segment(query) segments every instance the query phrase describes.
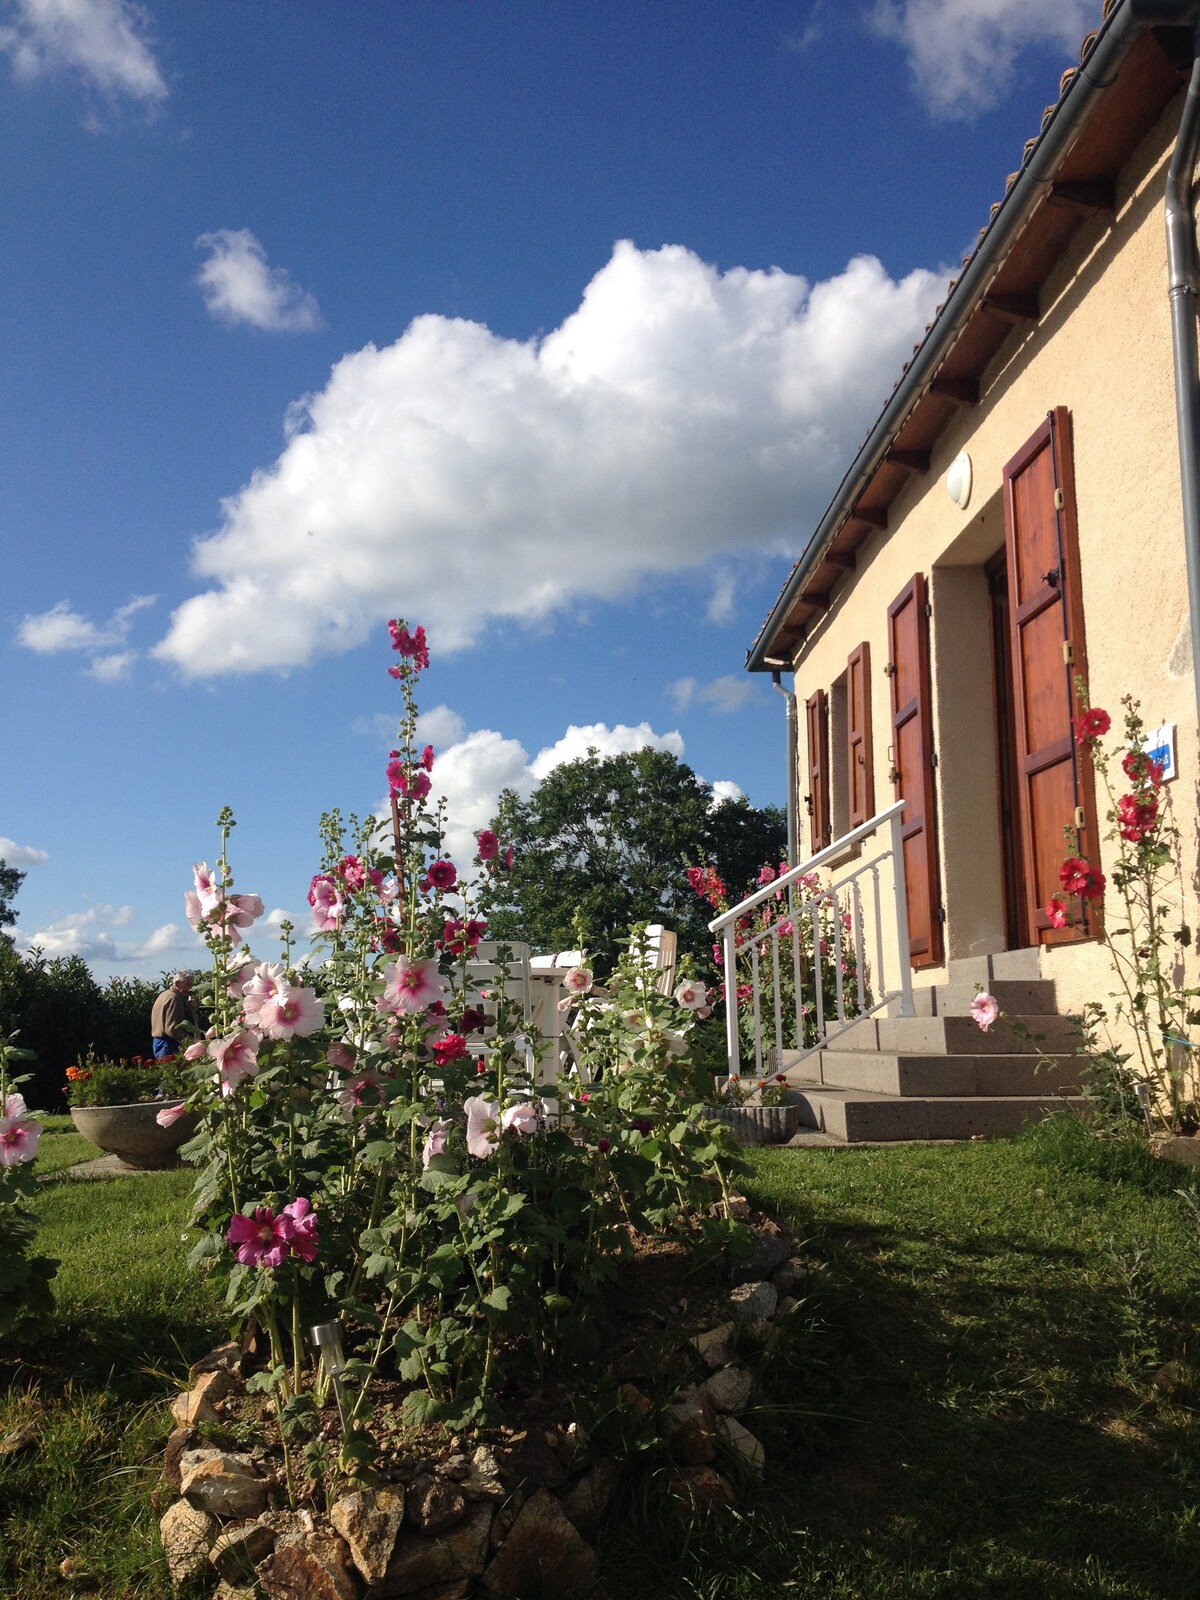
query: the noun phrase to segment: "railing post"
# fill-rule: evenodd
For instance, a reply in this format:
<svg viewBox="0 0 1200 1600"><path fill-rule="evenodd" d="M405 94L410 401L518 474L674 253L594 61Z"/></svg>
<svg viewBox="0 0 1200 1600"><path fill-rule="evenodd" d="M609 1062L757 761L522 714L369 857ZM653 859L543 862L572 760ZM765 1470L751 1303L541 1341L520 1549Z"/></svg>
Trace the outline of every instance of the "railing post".
<svg viewBox="0 0 1200 1600"><path fill-rule="evenodd" d="M736 932L736 922L729 921L723 931L726 1014L727 1012L727 1046L729 1077L735 1079L740 1077L739 1015Z"/></svg>
<svg viewBox="0 0 1200 1600"><path fill-rule="evenodd" d="M899 978L901 998L900 1017L909 1018L915 1015L913 996L911 959L902 827L903 811L894 814L890 822L893 863L894 890L896 903L896 924L898 939Z"/></svg>

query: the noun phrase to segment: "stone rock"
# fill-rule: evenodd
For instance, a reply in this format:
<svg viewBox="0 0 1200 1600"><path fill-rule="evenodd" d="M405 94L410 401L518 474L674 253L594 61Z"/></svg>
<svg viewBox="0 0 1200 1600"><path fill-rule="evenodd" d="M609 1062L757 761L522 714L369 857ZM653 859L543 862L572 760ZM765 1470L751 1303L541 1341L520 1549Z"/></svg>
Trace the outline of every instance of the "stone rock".
<svg viewBox="0 0 1200 1600"><path fill-rule="evenodd" d="M471 1508L462 1522L445 1534L434 1536L401 1530L384 1578L372 1593L378 1597L409 1596L425 1589L473 1578L482 1572L486 1561L488 1537L493 1516L493 1507L487 1503L478 1503Z"/></svg>
<svg viewBox="0 0 1200 1600"><path fill-rule="evenodd" d="M433 1534L440 1533L460 1522L465 1514L466 1502L464 1495L454 1483L439 1476L423 1475L413 1482L407 1493L404 1514L406 1522L423 1532Z"/></svg>
<svg viewBox="0 0 1200 1600"><path fill-rule="evenodd" d="M751 1208L748 1200L743 1196L731 1193L727 1209L728 1216L733 1220L748 1222L751 1215Z"/></svg>
<svg viewBox="0 0 1200 1600"><path fill-rule="evenodd" d="M652 1401L632 1382L625 1382L618 1387L617 1396L618 1404L624 1408L635 1412L642 1417L646 1417L650 1415L653 1409Z"/></svg>
<svg viewBox="0 0 1200 1600"><path fill-rule="evenodd" d="M744 1324L770 1319L774 1315L778 1301L778 1292L769 1281L739 1283L731 1292L729 1298L735 1321Z"/></svg>
<svg viewBox="0 0 1200 1600"><path fill-rule="evenodd" d="M1150 1141L1151 1153L1160 1158L1186 1165L1200 1164L1200 1137L1184 1136L1158 1135Z"/></svg>
<svg viewBox="0 0 1200 1600"><path fill-rule="evenodd" d="M489 1447L481 1445L475 1451L472 1457L469 1472L459 1480L460 1490L468 1500L501 1500L507 1495L497 1458Z"/></svg>
<svg viewBox="0 0 1200 1600"><path fill-rule="evenodd" d="M174 1586L179 1587L207 1570L209 1548L218 1530L218 1523L212 1515L182 1499L173 1503L160 1520L160 1535L170 1579Z"/></svg>
<svg viewBox="0 0 1200 1600"><path fill-rule="evenodd" d="M194 1379L204 1374L216 1371L224 1371L231 1377L241 1377L242 1352L236 1343L230 1342L214 1348L190 1367L190 1376Z"/></svg>
<svg viewBox="0 0 1200 1600"><path fill-rule="evenodd" d="M251 1518L260 1514L266 1506L267 1484L258 1474L248 1457L213 1449L186 1450L181 1457L181 1492L193 1505L223 1518Z"/></svg>
<svg viewBox="0 0 1200 1600"><path fill-rule="evenodd" d="M555 1595L585 1594L595 1583L597 1557L564 1513L557 1499L545 1489L540 1489L527 1501L501 1548L484 1573L484 1586L490 1593L505 1600L525 1594L532 1586Z"/></svg>
<svg viewBox="0 0 1200 1600"><path fill-rule="evenodd" d="M788 1259L790 1246L781 1235L764 1227L754 1229L752 1233L752 1249L749 1257L735 1260L732 1270L733 1283L755 1282L767 1279Z"/></svg>
<svg viewBox="0 0 1200 1600"><path fill-rule="evenodd" d="M37 1424L27 1421L0 1438L0 1456L13 1455L36 1446L38 1438Z"/></svg>
<svg viewBox="0 0 1200 1600"><path fill-rule="evenodd" d="M737 1506L737 1496L733 1486L711 1466L696 1465L683 1468L674 1475L669 1484L669 1492L684 1512L702 1515L726 1513Z"/></svg>
<svg viewBox="0 0 1200 1600"><path fill-rule="evenodd" d="M781 1296L789 1295L796 1286L797 1276L794 1263L790 1260L783 1263L769 1275L771 1281Z"/></svg>
<svg viewBox="0 0 1200 1600"><path fill-rule="evenodd" d="M726 1365L733 1357L731 1342L735 1329L734 1322L725 1322L696 1336L692 1342L704 1364L711 1370L715 1370Z"/></svg>
<svg viewBox="0 0 1200 1600"><path fill-rule="evenodd" d="M193 1446L195 1438L193 1431L186 1427L178 1427L169 1435L164 1449L163 1470L163 1478L174 1493L179 1494L181 1482L181 1461L183 1453Z"/></svg>
<svg viewBox="0 0 1200 1600"><path fill-rule="evenodd" d="M180 1394L171 1405L171 1413L178 1426L184 1427L204 1423L212 1423L218 1420L215 1404L228 1396L237 1386L235 1379L223 1369L218 1368L201 1374L191 1389Z"/></svg>
<svg viewBox="0 0 1200 1600"><path fill-rule="evenodd" d="M788 1316L800 1305L800 1301L790 1294L782 1296L777 1307L776 1317L780 1318Z"/></svg>
<svg viewBox="0 0 1200 1600"><path fill-rule="evenodd" d="M501 1475L506 1488L511 1492L518 1490L528 1494L540 1487L558 1489L566 1483L569 1475L568 1467L558 1450L549 1447L541 1433L531 1431L514 1437L507 1448L501 1451L499 1457Z"/></svg>
<svg viewBox="0 0 1200 1600"><path fill-rule="evenodd" d="M258 1521L274 1533L276 1551L290 1544L303 1542L315 1529L315 1523L311 1512L306 1509L295 1511L275 1508L261 1514Z"/></svg>
<svg viewBox="0 0 1200 1600"><path fill-rule="evenodd" d="M596 1531L607 1513L618 1485L620 1473L616 1462L604 1459L586 1472L570 1489L562 1501L563 1512L581 1533L590 1535Z"/></svg>
<svg viewBox="0 0 1200 1600"><path fill-rule="evenodd" d="M749 1403L753 1391L754 1381L752 1376L744 1367L728 1366L707 1379L701 1390L717 1412L734 1413L744 1410Z"/></svg>
<svg viewBox="0 0 1200 1600"><path fill-rule="evenodd" d="M259 1600L261 1592L256 1584L245 1586L234 1584L222 1579L214 1593L211 1600Z"/></svg>
<svg viewBox="0 0 1200 1600"><path fill-rule="evenodd" d="M710 1463L715 1457L713 1438L714 1417L711 1406L699 1389L693 1387L682 1391L663 1413L662 1433L675 1460L692 1465Z"/></svg>
<svg viewBox="0 0 1200 1600"><path fill-rule="evenodd" d="M254 1570L275 1548L276 1536L273 1530L256 1520L226 1525L209 1550L208 1559L222 1577L232 1583L254 1583Z"/></svg>
<svg viewBox="0 0 1200 1600"><path fill-rule="evenodd" d="M466 1600L472 1588L472 1580L465 1579L445 1584L439 1584L415 1591L405 1600Z"/></svg>
<svg viewBox="0 0 1200 1600"><path fill-rule="evenodd" d="M765 1452L761 1442L732 1416L722 1416L717 1421L716 1427L717 1435L744 1472L757 1479L761 1479L765 1466Z"/></svg>
<svg viewBox="0 0 1200 1600"><path fill-rule="evenodd" d="M384 1488L357 1490L338 1499L330 1510L330 1521L337 1532L345 1539L356 1567L366 1583L377 1584L384 1578L405 1515L406 1497L403 1487L389 1486Z"/></svg>
<svg viewBox="0 0 1200 1600"><path fill-rule="evenodd" d="M334 1535L313 1533L300 1542L285 1545L261 1562L257 1570L261 1586L268 1600L357 1600L357 1587L346 1566L346 1546Z"/></svg>
<svg viewBox="0 0 1200 1600"><path fill-rule="evenodd" d="M471 1472L471 1463L469 1458L462 1454L456 1454L447 1458L440 1468L443 1475L454 1481L460 1481L469 1477Z"/></svg>

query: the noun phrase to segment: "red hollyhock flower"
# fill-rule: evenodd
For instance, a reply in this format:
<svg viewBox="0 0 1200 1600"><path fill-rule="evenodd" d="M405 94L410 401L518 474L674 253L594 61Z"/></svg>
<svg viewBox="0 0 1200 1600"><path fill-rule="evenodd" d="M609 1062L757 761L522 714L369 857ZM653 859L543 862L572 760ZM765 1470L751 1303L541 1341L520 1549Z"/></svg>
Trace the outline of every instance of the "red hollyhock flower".
<svg viewBox="0 0 1200 1600"><path fill-rule="evenodd" d="M1104 874L1089 865L1085 859L1077 857L1069 857L1063 862L1059 870L1060 881L1066 893L1078 895L1082 898L1095 900L1102 897L1106 882Z"/></svg>
<svg viewBox="0 0 1200 1600"><path fill-rule="evenodd" d="M1117 807L1120 836L1127 841L1139 842L1152 832L1158 818L1158 800L1152 795L1140 800L1135 794L1122 796L1118 801Z"/></svg>
<svg viewBox="0 0 1200 1600"><path fill-rule="evenodd" d="M1163 781L1163 764L1149 760L1144 751L1137 749L1131 749L1122 757L1121 766L1127 778L1133 783L1147 783L1157 788Z"/></svg>
<svg viewBox="0 0 1200 1600"><path fill-rule="evenodd" d="M1066 903L1058 898L1052 898L1044 908L1045 915L1053 928L1062 928L1067 926L1068 920Z"/></svg>
<svg viewBox="0 0 1200 1600"><path fill-rule="evenodd" d="M1111 727L1111 718L1107 712L1097 707L1092 707L1083 712L1079 718L1075 720L1075 725L1077 742L1081 744L1100 737L1107 733Z"/></svg>
<svg viewBox="0 0 1200 1600"><path fill-rule="evenodd" d="M431 864L427 870L426 877L429 885L439 890L446 891L453 889L457 881L457 872L453 863L445 858Z"/></svg>
<svg viewBox="0 0 1200 1600"><path fill-rule="evenodd" d="M433 1043L431 1049L435 1059L439 1065L444 1066L464 1058L469 1054L464 1036L456 1033L449 1033Z"/></svg>

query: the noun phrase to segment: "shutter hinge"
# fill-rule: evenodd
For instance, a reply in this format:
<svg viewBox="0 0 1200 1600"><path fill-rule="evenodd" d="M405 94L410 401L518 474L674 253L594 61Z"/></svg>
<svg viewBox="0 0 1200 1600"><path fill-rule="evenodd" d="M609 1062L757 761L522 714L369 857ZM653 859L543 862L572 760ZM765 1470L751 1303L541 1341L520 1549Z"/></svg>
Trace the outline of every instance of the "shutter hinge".
<svg viewBox="0 0 1200 1600"><path fill-rule="evenodd" d="M931 618L933 613L932 602L927 601L924 606L924 613L927 618Z"/></svg>
<svg viewBox="0 0 1200 1600"><path fill-rule="evenodd" d="M1065 505L1065 498L1063 489L1059 487L1054 490L1054 506L1056 510L1060 511L1064 509Z"/></svg>
<svg viewBox="0 0 1200 1600"><path fill-rule="evenodd" d="M1062 650L1063 662L1067 665L1073 665L1075 661L1072 642L1068 639L1063 641Z"/></svg>
<svg viewBox="0 0 1200 1600"><path fill-rule="evenodd" d="M1074 815L1074 826L1076 830L1083 830L1086 822L1084 808L1081 806L1075 808Z"/></svg>
<svg viewBox="0 0 1200 1600"><path fill-rule="evenodd" d="M932 768L937 768L939 763L937 753L933 752L930 756L930 763Z"/></svg>
<svg viewBox="0 0 1200 1600"><path fill-rule="evenodd" d="M940 923L944 924L948 918L944 906L939 905L937 909L937 919Z"/></svg>
<svg viewBox="0 0 1200 1600"><path fill-rule="evenodd" d="M888 677L895 675L897 669L895 665L892 661L888 661L883 668L884 675Z"/></svg>

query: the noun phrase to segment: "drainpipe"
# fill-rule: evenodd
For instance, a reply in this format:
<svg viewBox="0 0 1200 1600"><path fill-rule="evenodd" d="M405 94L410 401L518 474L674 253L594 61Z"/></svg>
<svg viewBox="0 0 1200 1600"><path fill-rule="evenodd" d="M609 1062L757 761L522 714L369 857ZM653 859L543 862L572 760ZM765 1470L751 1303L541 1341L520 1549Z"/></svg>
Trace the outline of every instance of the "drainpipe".
<svg viewBox="0 0 1200 1600"><path fill-rule="evenodd" d="M772 681L774 688L784 697L786 705L787 751L787 848L789 868L798 865L798 739L797 706L795 694L783 686L779 669L772 671Z"/></svg>
<svg viewBox="0 0 1200 1600"><path fill-rule="evenodd" d="M1193 199L1194 174L1200 151L1200 23L1196 23L1193 40L1194 58L1190 83L1167 179L1165 212L1177 420L1193 673L1200 727L1200 362L1197 351L1197 294L1200 284Z"/></svg>

